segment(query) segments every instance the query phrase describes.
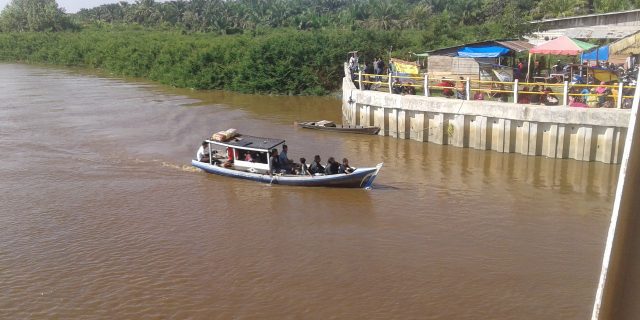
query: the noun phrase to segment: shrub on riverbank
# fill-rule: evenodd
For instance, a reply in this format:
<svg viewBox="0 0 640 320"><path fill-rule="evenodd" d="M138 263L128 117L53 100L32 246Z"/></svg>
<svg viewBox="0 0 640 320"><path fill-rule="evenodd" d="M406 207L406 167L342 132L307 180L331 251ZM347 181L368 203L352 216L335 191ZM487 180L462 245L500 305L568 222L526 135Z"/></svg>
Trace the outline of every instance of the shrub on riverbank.
<svg viewBox="0 0 640 320"><path fill-rule="evenodd" d="M324 94L339 87L343 75L342 64L347 58L347 52L356 47L367 59L386 55L384 48L401 47L408 50L418 47L419 36L416 32L326 30L320 31L302 31L290 29L267 30L238 35L186 34L175 31L144 30L140 28L126 28L110 27L106 29L88 29L78 32L38 33L0 33L0 59L7 61L16 60L37 63L98 68L118 75L140 77L179 87L202 89L223 89L249 93L262 93L316 95Z"/></svg>

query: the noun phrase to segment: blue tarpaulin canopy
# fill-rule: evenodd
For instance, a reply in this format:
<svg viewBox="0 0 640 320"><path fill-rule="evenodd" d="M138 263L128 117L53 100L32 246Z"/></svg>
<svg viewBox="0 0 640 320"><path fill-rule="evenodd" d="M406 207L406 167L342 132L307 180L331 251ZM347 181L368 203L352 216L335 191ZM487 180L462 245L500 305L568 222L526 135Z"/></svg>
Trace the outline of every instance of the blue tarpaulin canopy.
<svg viewBox="0 0 640 320"><path fill-rule="evenodd" d="M504 47L498 46L485 46L481 47L464 47L458 51L458 56L468 58L493 58L508 54L510 49Z"/></svg>
<svg viewBox="0 0 640 320"><path fill-rule="evenodd" d="M583 53L582 56L582 60L608 60L609 58L609 47L610 46L607 45L600 47L587 53Z"/></svg>

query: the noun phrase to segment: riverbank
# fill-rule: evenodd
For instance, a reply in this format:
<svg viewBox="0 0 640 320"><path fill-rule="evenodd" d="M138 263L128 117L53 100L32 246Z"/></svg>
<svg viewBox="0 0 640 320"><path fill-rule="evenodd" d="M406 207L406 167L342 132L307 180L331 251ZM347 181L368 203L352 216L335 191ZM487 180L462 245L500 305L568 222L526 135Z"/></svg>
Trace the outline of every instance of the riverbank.
<svg viewBox="0 0 640 320"><path fill-rule="evenodd" d="M39 33L0 33L0 60L10 62L18 61L66 66L75 66L100 69L118 76L137 77L180 88L205 89L219 89L245 93L292 95L325 95L340 89L340 80L343 76L342 64L347 58L347 52L355 46L370 56L379 51L381 43L399 47L410 48L418 46L418 33L413 31L401 32L382 31L378 32L337 30L305 31L290 29L274 29L235 35L222 35L199 33L186 34L178 31L166 31L127 27L90 28L77 32Z"/></svg>

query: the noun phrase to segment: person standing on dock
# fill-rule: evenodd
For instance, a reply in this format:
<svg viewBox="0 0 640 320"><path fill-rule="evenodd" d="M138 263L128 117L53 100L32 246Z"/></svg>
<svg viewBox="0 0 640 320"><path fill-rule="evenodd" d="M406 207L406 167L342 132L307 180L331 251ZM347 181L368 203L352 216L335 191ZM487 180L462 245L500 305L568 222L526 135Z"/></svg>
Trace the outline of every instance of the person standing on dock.
<svg viewBox="0 0 640 320"><path fill-rule="evenodd" d="M350 57L349 62L349 68L352 74L354 74L358 72L358 59L357 52L354 52L352 56Z"/></svg>
<svg viewBox="0 0 640 320"><path fill-rule="evenodd" d="M377 67L379 71L377 74L379 75L376 80L377 81L381 81L382 77L380 75L384 74L385 63L384 63L383 59L379 58L378 59Z"/></svg>

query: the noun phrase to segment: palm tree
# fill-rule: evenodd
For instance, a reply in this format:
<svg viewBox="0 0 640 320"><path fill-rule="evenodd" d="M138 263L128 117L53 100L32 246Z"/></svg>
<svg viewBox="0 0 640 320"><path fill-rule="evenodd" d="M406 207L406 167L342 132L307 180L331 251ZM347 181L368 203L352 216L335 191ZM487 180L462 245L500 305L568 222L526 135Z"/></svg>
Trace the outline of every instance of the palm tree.
<svg viewBox="0 0 640 320"><path fill-rule="evenodd" d="M610 12L627 10L633 8L632 3L628 0L589 0L590 4L589 4L594 12Z"/></svg>
<svg viewBox="0 0 640 320"><path fill-rule="evenodd" d="M538 5L536 11L541 14L543 18L564 17L572 16L582 14L586 12L588 7L587 0L542 0Z"/></svg>
<svg viewBox="0 0 640 320"><path fill-rule="evenodd" d="M401 27L401 10L402 2L391 0L370 0L369 2L371 9L369 18L367 21L367 26L379 29L388 30Z"/></svg>

